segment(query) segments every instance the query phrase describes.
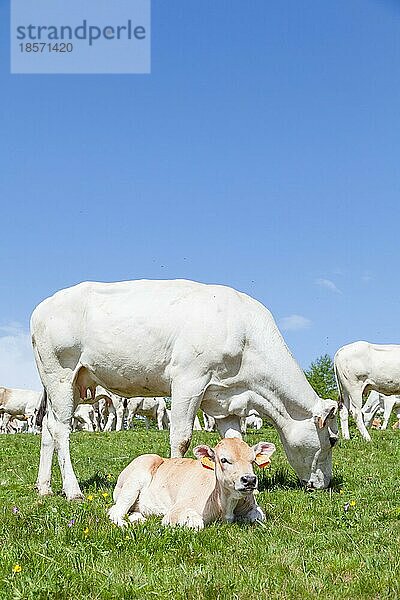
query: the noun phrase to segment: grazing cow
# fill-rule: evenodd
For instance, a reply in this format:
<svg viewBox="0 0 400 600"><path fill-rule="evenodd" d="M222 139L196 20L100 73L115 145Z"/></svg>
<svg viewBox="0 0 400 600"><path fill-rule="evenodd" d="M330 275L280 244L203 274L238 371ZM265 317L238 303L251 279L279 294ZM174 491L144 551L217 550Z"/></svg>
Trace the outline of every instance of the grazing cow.
<svg viewBox="0 0 400 600"><path fill-rule="evenodd" d="M350 411L363 438L367 441L372 440L364 423L362 412L362 399L364 395L373 390L389 396L400 393L400 345L383 345L373 344L363 341L359 341L340 348L335 355L334 362L335 374L339 392L339 401L341 406L340 415L342 431L344 439L350 439L348 424L348 415Z"/></svg>
<svg viewBox="0 0 400 600"><path fill-rule="evenodd" d="M153 419L157 421L158 430L169 429L169 418L164 397L154 397L150 398L142 397L135 397L128 400L127 404L128 412L128 424L131 424L136 414L146 418L146 427L148 430L149 426L148 419Z"/></svg>
<svg viewBox="0 0 400 600"><path fill-rule="evenodd" d="M253 428L258 430L262 428L262 420L257 411L251 410L249 414L245 417L241 417L240 424L241 434L245 435L248 427Z"/></svg>
<svg viewBox="0 0 400 600"><path fill-rule="evenodd" d="M387 427L392 410L400 407L400 396L398 395L387 396L379 393L373 390L370 394L362 409L363 416L366 427L370 426L377 411L379 410L383 411L383 421L380 427L384 431Z"/></svg>
<svg viewBox="0 0 400 600"><path fill-rule="evenodd" d="M124 418L126 410L126 399L114 394L99 386L96 386L95 399L99 404L100 424L101 429L106 432L113 431L121 431L124 427Z"/></svg>
<svg viewBox="0 0 400 600"><path fill-rule="evenodd" d="M6 433L9 421L14 417L23 420L27 420L28 430L29 433L35 433L35 421L43 393L29 390L0 387L0 412L3 416L1 427L1 432Z"/></svg>
<svg viewBox="0 0 400 600"><path fill-rule="evenodd" d="M261 442L250 448L242 439L228 438L219 442L214 449L204 445L194 448L193 453L199 460L176 458L166 459L154 454L143 455L136 458L123 470L118 479L113 496L115 504L109 511L110 520L121 527L125 524L124 516L131 511L129 518L131 522L144 521L148 515L163 515L162 525L179 525L197 529L201 529L210 522L220 519L230 522L237 521L255 522L264 520L265 516L253 497L257 486L257 478L253 471L253 463L257 461L260 466L267 466L275 449L273 444Z"/></svg>
<svg viewBox="0 0 400 600"><path fill-rule="evenodd" d="M79 404L74 412L73 419L73 430L78 431L83 431L94 432L100 430L99 425L99 420L98 405L84 404Z"/></svg>
<svg viewBox="0 0 400 600"><path fill-rule="evenodd" d="M86 282L59 292L36 307L31 318L31 335L37 367L44 387L47 406L43 422L42 445L37 487L40 495L51 494L51 469L53 452L57 447L65 495L68 499L81 498L82 494L71 463L69 445L70 424L74 408L98 384L123 397L148 396L171 396L170 444L172 457L182 457L189 447L195 415L201 406L207 414L217 418L221 436L240 435L240 418L253 409L268 417L277 428L289 460L301 480L310 487L325 488L330 484L332 469L332 445L337 441L336 402L319 398L289 351L269 311L260 303L246 295L224 286L202 284L184 280L162 281L139 280L115 283Z"/></svg>

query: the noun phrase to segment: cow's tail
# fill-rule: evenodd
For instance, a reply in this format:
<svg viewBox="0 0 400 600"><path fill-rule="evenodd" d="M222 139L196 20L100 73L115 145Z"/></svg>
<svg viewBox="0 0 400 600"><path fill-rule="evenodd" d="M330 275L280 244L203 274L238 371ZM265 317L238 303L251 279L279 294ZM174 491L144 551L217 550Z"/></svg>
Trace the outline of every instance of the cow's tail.
<svg viewBox="0 0 400 600"><path fill-rule="evenodd" d="M335 355L334 362L334 373L337 387L338 391L338 404L339 410L343 407L344 403L344 396L343 389L340 377L338 375L338 369L336 360L336 356Z"/></svg>
<svg viewBox="0 0 400 600"><path fill-rule="evenodd" d="M37 427L41 427L42 425L43 419L47 409L47 393L45 388L43 388L43 390L40 405L36 415L35 426Z"/></svg>

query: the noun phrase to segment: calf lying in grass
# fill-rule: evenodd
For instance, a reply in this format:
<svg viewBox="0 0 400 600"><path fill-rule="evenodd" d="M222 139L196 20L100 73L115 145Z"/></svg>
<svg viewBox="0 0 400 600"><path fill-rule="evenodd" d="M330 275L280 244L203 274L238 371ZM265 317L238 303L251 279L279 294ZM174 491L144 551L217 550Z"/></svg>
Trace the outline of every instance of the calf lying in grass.
<svg viewBox="0 0 400 600"><path fill-rule="evenodd" d="M257 479L253 471L253 462L262 467L267 466L275 449L274 443L261 442L250 448L243 440L225 438L213 449L205 445L198 446L192 451L198 460L187 458L179 458L166 459L154 454L142 455L133 460L120 474L113 494L115 505L110 508L109 515L111 521L120 526L125 525L124 516L130 512L128 519L132 522L143 521L149 515L163 515L162 525L181 525L196 529L201 529L210 522L220 519L230 522L237 521L254 522L265 518L261 509L255 501L254 495L257 485Z"/></svg>

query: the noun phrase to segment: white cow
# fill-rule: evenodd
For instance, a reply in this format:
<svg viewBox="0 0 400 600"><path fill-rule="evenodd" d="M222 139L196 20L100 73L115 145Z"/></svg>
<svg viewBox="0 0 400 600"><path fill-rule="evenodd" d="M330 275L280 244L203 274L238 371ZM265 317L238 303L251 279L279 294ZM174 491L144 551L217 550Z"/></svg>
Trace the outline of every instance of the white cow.
<svg viewBox="0 0 400 600"><path fill-rule="evenodd" d="M339 396L341 408L340 413L342 432L344 439L350 439L348 424L348 416L349 410L354 418L358 429L365 440L370 442L371 438L364 423L362 412L362 399L364 395L373 390L389 396L400 393L400 345L381 345L373 344L363 341L359 341L354 343L344 346L337 351L334 360L335 375L339 391Z"/></svg>
<svg viewBox="0 0 400 600"><path fill-rule="evenodd" d="M246 434L248 428L259 430L262 428L263 424L262 418L257 414L251 414L251 415L241 419L241 430L242 434Z"/></svg>
<svg viewBox="0 0 400 600"><path fill-rule="evenodd" d="M79 404L74 412L73 419L73 430L78 431L85 431L92 432L99 431L99 424L98 405L84 404Z"/></svg>
<svg viewBox="0 0 400 600"><path fill-rule="evenodd" d="M135 397L128 400L127 404L128 414L128 424L132 424L133 419L137 414L146 418L146 428L149 429L148 419L152 419L157 421L158 429L161 430L169 428L169 418L164 397L153 397L149 398L143 397Z"/></svg>
<svg viewBox="0 0 400 600"><path fill-rule="evenodd" d="M57 447L64 491L68 499L83 497L70 460L69 441L70 424L75 404L98 384L123 397L148 396L171 396L170 444L172 457L182 457L190 445L194 419L201 405L209 415L217 418L220 434L240 436L240 418L253 409L268 417L277 428L289 460L301 480L311 487L322 488L329 486L332 472L332 446L337 439L336 412L338 403L319 398L290 353L270 313L263 305L246 295L224 286L202 284L184 280L166 281L139 280L116 283L86 282L59 292L41 303L31 315L31 332L36 362L45 391L47 408L43 423L42 445L37 487L41 495L50 493L52 454Z"/></svg>
<svg viewBox="0 0 400 600"><path fill-rule="evenodd" d="M252 522L265 520L263 512L256 502L254 496L257 485L257 478L253 470L254 462L266 467L270 462L270 457L275 450L275 446L267 442L260 442L251 448L244 441L234 438L222 440L214 449L204 445L198 446L192 451L198 460L188 458L180 459L166 459L154 454L143 455L134 459L119 476L113 495L115 504L109 511L110 519L118 526L125 526L124 516L130 512L129 518L131 522L143 522L148 515L163 515L162 525L178 525L200 530L209 523L221 518L227 522L242 521Z"/></svg>
<svg viewBox="0 0 400 600"><path fill-rule="evenodd" d="M9 421L14 417L23 420L27 420L29 433L35 433L36 429L35 425L36 415L39 409L42 393L30 390L0 387L0 415L3 415L0 432L6 433Z"/></svg>
<svg viewBox="0 0 400 600"><path fill-rule="evenodd" d="M370 394L362 409L363 416L366 427L369 427L377 411L382 409L383 413L383 421L380 429L386 430L391 413L394 408L400 408L400 396L398 395L387 396L379 393L373 390Z"/></svg>
<svg viewBox="0 0 400 600"><path fill-rule="evenodd" d="M116 431L121 431L124 427L124 418L126 411L126 399L110 392L100 386L96 386L95 399L99 404L100 427L103 431L107 432L115 430Z"/></svg>

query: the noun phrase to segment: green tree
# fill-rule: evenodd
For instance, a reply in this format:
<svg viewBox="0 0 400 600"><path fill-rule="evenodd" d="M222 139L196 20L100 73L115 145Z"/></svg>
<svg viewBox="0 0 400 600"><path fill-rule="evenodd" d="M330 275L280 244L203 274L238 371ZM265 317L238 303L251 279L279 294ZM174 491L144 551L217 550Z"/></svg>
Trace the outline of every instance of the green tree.
<svg viewBox="0 0 400 600"><path fill-rule="evenodd" d="M305 372L305 374L310 384L320 397L325 398L330 398L336 401L338 396L334 372L334 366L333 361L329 355L325 354L316 359Z"/></svg>

